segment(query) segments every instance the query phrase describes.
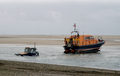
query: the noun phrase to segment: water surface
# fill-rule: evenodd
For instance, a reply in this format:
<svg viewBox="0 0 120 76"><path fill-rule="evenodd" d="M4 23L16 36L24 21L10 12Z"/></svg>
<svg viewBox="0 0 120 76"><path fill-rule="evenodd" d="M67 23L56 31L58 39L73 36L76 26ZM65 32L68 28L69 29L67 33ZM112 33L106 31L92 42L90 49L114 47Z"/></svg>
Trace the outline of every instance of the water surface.
<svg viewBox="0 0 120 76"><path fill-rule="evenodd" d="M21 57L23 56L17 56L13 54L18 53L25 51L24 50L25 46L29 46L32 47L32 45L22 45L18 44L20 45L5 44L1 44L0 47L0 60L8 60L15 61L32 62L39 63L56 64L61 65L76 66L85 67L100 68L105 69L120 70L120 46L104 46L102 47L100 52L99 53L83 54L65 54L63 53L64 51L63 47L60 45L41 45L37 46L37 50L40 54L40 56L34 57L25 56Z"/></svg>

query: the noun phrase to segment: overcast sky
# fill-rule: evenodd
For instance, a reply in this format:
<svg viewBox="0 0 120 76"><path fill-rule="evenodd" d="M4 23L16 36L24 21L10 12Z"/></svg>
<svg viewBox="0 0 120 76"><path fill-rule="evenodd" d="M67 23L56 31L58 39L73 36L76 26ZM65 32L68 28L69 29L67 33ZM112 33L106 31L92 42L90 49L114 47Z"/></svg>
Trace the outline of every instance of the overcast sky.
<svg viewBox="0 0 120 76"><path fill-rule="evenodd" d="M104 35L120 35L120 0L77 0L0 0L0 35L9 34L9 35L13 34L17 35L17 34L21 35L22 34L36 34L41 35L39 34L46 35L57 35L70 34L70 33L73 29L73 24L76 23L80 34L83 34L83 31L85 34Z"/></svg>

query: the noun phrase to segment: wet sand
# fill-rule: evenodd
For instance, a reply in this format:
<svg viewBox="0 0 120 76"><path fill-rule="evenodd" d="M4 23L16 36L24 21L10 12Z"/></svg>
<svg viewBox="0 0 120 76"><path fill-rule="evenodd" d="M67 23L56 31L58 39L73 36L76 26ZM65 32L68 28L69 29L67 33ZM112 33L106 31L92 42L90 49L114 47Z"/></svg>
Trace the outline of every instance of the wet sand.
<svg viewBox="0 0 120 76"><path fill-rule="evenodd" d="M0 60L0 76L120 76L120 71L109 70L99 69L88 68L78 67L67 66L57 65L44 64L34 63L23 62L9 61Z"/></svg>
<svg viewBox="0 0 120 76"><path fill-rule="evenodd" d="M58 65L46 64L34 63L22 62L12 61L8 61L0 60L0 76L120 76L120 71L110 70L99 69L87 68L80 67L64 66ZM34 42L38 45L64 45L64 43L63 38L66 36L51 36L41 35L43 36L35 35L30 35L26 36L24 35L16 36L18 35L14 36L8 35L10 36L0 36L0 44L33 44ZM120 36L102 36L103 38L106 42L104 46L115 46L120 45Z"/></svg>

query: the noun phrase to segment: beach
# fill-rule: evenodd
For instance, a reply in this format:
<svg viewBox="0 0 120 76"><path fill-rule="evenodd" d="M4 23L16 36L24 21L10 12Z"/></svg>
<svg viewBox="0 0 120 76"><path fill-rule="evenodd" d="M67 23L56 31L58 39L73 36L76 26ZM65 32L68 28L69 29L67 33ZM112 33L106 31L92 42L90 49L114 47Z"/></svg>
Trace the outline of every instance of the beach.
<svg viewBox="0 0 120 76"><path fill-rule="evenodd" d="M60 65L52 64L48 64L29 62L25 62L4 60L0 60L0 76L120 76L120 71L114 70L97 69L93 68L89 68L73 66ZM64 37L67 37L65 36L57 36L41 35L2 35L4 36L0 36L0 44L8 44L12 45L10 44L18 45L16 44L33 45L35 42L36 44L37 45L56 45L63 46L64 44ZM120 36L102 36L105 41L105 45L104 45L105 47L120 46Z"/></svg>
<svg viewBox="0 0 120 76"><path fill-rule="evenodd" d="M99 69L88 68L78 67L66 66L54 65L50 64L52 65L44 64L33 63L21 62L9 61L5 61L1 60L0 63L0 76L118 76L120 75L120 71L109 70Z"/></svg>

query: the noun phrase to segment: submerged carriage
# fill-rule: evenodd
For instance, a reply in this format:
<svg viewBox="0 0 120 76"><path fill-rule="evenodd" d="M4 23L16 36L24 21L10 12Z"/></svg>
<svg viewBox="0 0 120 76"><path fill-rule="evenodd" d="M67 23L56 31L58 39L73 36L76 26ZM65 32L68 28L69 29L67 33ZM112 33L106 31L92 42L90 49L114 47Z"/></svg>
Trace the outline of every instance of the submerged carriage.
<svg viewBox="0 0 120 76"><path fill-rule="evenodd" d="M64 49L65 49L64 53L68 54L66 53L95 53L99 51L100 51L100 47L106 42L102 39L102 37L95 38L93 35L79 35L79 33L76 28L76 24L74 24L74 31L71 32L71 36L67 38L64 39L65 44Z"/></svg>

